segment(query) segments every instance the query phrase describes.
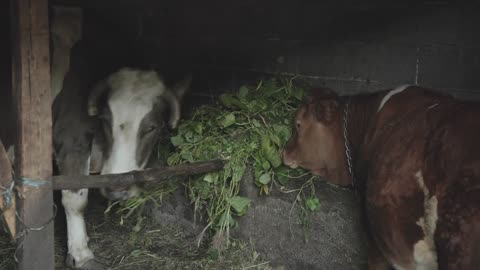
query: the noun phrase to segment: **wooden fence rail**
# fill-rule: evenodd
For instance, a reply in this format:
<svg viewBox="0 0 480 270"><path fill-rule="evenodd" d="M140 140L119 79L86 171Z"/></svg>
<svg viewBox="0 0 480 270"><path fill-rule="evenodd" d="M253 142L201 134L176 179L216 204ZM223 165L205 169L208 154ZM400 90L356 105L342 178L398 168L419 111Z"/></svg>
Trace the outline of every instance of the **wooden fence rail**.
<svg viewBox="0 0 480 270"><path fill-rule="evenodd" d="M210 172L219 170L223 168L224 162L220 160L215 160L213 161L209 161L177 165L177 166L153 168L144 170L118 174L100 175L68 176L61 175L52 177L52 188L56 190L65 189L98 188L122 185L129 185L144 182L162 182L172 177L181 176L186 176Z"/></svg>

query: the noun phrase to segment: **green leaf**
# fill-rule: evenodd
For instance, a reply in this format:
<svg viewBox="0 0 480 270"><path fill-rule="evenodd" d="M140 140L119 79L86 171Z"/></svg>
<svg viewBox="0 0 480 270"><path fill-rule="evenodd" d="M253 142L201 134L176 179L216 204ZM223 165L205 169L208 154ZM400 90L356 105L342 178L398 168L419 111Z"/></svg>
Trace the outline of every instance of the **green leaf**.
<svg viewBox="0 0 480 270"><path fill-rule="evenodd" d="M210 186L210 182L206 181L194 181L194 185L193 187L196 192L203 198L208 198L212 193L209 191L211 190Z"/></svg>
<svg viewBox="0 0 480 270"><path fill-rule="evenodd" d="M271 133L270 136L271 141L277 145L277 146L281 147L283 145L281 139L277 134Z"/></svg>
<svg viewBox="0 0 480 270"><path fill-rule="evenodd" d="M241 100L245 100L248 95L249 90L247 86L241 86L239 90L239 92L238 96L240 99Z"/></svg>
<svg viewBox="0 0 480 270"><path fill-rule="evenodd" d="M274 146L273 146L269 137L267 136L263 136L262 139L261 143L261 147L262 153L269 162L275 168L281 165L281 161L280 156L278 152Z"/></svg>
<svg viewBox="0 0 480 270"><path fill-rule="evenodd" d="M234 97L230 94L223 94L219 97L221 102L225 107L229 108L233 108L233 104L235 103L235 97Z"/></svg>
<svg viewBox="0 0 480 270"><path fill-rule="evenodd" d="M194 127L194 129L196 133L201 135L203 132L203 127L202 123L196 123Z"/></svg>
<svg viewBox="0 0 480 270"><path fill-rule="evenodd" d="M194 140L193 132L190 130L188 131L184 134L184 136L186 141L190 143L192 143Z"/></svg>
<svg viewBox="0 0 480 270"><path fill-rule="evenodd" d="M236 119L235 120L235 115L232 113L228 113L230 114L227 114L224 118L222 122L223 127L225 128L230 126L234 124Z"/></svg>
<svg viewBox="0 0 480 270"><path fill-rule="evenodd" d="M217 181L219 177L218 174L214 173L209 173L204 176L203 180L209 183L213 183Z"/></svg>
<svg viewBox="0 0 480 270"><path fill-rule="evenodd" d="M271 175L268 173L264 173L266 174L262 174L259 179L259 182L264 185L267 185L271 180Z"/></svg>
<svg viewBox="0 0 480 270"><path fill-rule="evenodd" d="M243 163L243 165L239 165L238 167L234 167L233 170L232 177L232 181L237 182L241 181L242 178L246 169L246 167Z"/></svg>
<svg viewBox="0 0 480 270"><path fill-rule="evenodd" d="M279 184L285 185L287 184L290 178L289 175L291 169L284 166L279 166L279 167L275 169L275 175L276 179L281 183Z"/></svg>
<svg viewBox="0 0 480 270"><path fill-rule="evenodd" d="M220 96L220 100L223 105L228 108L233 109L238 108L242 110L248 109L247 108L247 106L241 102L235 97L231 94L224 94Z"/></svg>
<svg viewBox="0 0 480 270"><path fill-rule="evenodd" d="M235 225L235 221L234 220L229 212L224 212L221 217L219 221L219 225L221 226L223 225L227 227L233 227Z"/></svg>
<svg viewBox="0 0 480 270"><path fill-rule="evenodd" d="M252 122L253 125L258 128L259 127L261 127L261 125L259 121L255 119L253 119Z"/></svg>
<svg viewBox="0 0 480 270"><path fill-rule="evenodd" d="M262 163L262 166L264 170L269 170L271 167L270 163L266 160Z"/></svg>
<svg viewBox="0 0 480 270"><path fill-rule="evenodd" d="M272 166L275 168L279 167L282 163L280 156L280 154L276 151L273 152L269 154L271 155L267 157Z"/></svg>
<svg viewBox="0 0 480 270"><path fill-rule="evenodd" d="M171 137L170 140L173 145L177 147L178 146L184 144L184 140L182 136L180 135L176 135L178 136Z"/></svg>
<svg viewBox="0 0 480 270"><path fill-rule="evenodd" d="M291 136L291 130L288 126L284 125L273 125L273 128L276 133L280 139L281 145L282 146L286 144L290 138Z"/></svg>
<svg viewBox="0 0 480 270"><path fill-rule="evenodd" d="M312 196L306 200L306 204L309 210L312 211L318 211L320 208L320 204L319 200L316 196Z"/></svg>
<svg viewBox="0 0 480 270"><path fill-rule="evenodd" d="M292 96L294 96L297 100L301 101L303 99L304 95L304 90L300 88L292 88L292 93L291 91Z"/></svg>
<svg viewBox="0 0 480 270"><path fill-rule="evenodd" d="M231 203L231 207L236 211L236 213L240 216L244 215L247 211L250 205L251 201L249 198L238 196L234 196L233 198L232 196L230 203Z"/></svg>

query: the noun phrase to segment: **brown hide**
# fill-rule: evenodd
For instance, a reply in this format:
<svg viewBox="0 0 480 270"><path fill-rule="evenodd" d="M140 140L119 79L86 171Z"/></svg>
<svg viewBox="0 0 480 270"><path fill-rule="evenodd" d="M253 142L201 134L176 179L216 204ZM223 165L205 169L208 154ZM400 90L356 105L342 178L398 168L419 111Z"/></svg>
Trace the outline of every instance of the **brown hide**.
<svg viewBox="0 0 480 270"><path fill-rule="evenodd" d="M345 175L352 181L347 171L343 131L345 105L349 103L347 133L347 142L351 149L356 180L361 184L373 252L369 255L370 269L384 269L385 262L398 269L479 269L480 209L480 103L462 102L420 87L409 87L389 98L380 110L380 103L390 91L347 98L332 97L311 99L300 107L296 117L297 131L292 137L283 154L284 164L303 167L323 176L334 183L346 184ZM329 100L338 103L338 108L327 113L334 121L326 121L327 110L311 110L324 104ZM324 172L343 167L345 171L332 174L319 172Z"/></svg>

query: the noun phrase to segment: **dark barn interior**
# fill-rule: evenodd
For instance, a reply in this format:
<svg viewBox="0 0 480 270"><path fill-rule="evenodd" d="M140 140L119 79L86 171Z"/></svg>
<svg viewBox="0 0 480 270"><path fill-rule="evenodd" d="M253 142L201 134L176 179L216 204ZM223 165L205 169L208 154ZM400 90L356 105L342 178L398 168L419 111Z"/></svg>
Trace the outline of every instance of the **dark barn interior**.
<svg viewBox="0 0 480 270"><path fill-rule="evenodd" d="M266 75L283 74L302 77L309 81L312 86L326 86L342 93L355 93L389 88L404 84L417 84L448 92L461 98L478 99L479 78L476 73L480 62L478 54L480 39L477 33L479 23L477 13L480 7L476 1L321 1L248 1L234 2L210 1L205 3L184 1L94 1L52 0L51 5L75 6L84 8L84 40L88 40L102 56L101 61L110 63L103 73L111 72L112 67L125 66L154 66L168 73L194 72L193 90L188 99L203 102L210 101L210 96L233 89L244 83ZM9 42L2 42L2 82L9 81ZM2 3L2 36L9 36L7 3Z"/></svg>
<svg viewBox="0 0 480 270"><path fill-rule="evenodd" d="M460 99L480 100L480 23L480 3L476 1L427 0L417 1L370 0L288 1L206 1L102 0L50 0L50 14L56 5L83 8L84 23L82 41L91 51L99 80L122 66L157 68L165 74L167 81L173 81L190 72L193 76L192 88L185 101L184 110L188 112L194 106L210 103L222 93L235 90L245 83L253 83L261 78L282 75L299 78L314 87L319 86L331 88L341 94L353 94L378 91L406 84L417 84L450 94ZM9 0L0 3L0 33L4 38L0 45L0 114L4 117L0 129L0 139L8 146L15 138L11 89L11 58ZM297 270L308 266L297 265Z"/></svg>
<svg viewBox="0 0 480 270"><path fill-rule="evenodd" d="M90 22L95 30L100 31L101 25L117 38L117 47L132 46L128 54L122 56L146 64L159 66L166 70L176 69L194 72L195 84L195 94L203 95L232 88L261 75L281 73L303 76L311 81L312 85L325 85L346 93L377 90L404 84L417 84L448 91L456 95L468 98L475 97L479 82L476 74L478 62L478 4L474 1L307 1L249 1L233 2L211 1L204 3L194 3L187 1L164 2L150 1L125 1L109 2L56 0L53 4L78 4L93 15Z"/></svg>

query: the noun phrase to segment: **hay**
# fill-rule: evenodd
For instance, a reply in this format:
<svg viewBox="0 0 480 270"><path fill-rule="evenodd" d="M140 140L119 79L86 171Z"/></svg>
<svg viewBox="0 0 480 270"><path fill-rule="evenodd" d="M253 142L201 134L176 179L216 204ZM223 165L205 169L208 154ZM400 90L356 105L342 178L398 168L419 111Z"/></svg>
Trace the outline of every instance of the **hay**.
<svg viewBox="0 0 480 270"><path fill-rule="evenodd" d="M140 229L136 228L136 222L132 219L126 220L123 225L119 224L120 215L113 211L106 217L104 213L108 203L96 192L92 192L86 214L87 229L90 237L89 245L99 259L109 263L112 270L165 269L264 269L268 268L268 263L262 261L258 254L245 243L236 241L223 253L219 254L205 246L197 248L195 239L187 237L180 228L169 226L160 226L153 224L150 219L145 218ZM64 260L67 252L66 245L66 234L65 217L60 212L55 225L55 244L56 248L55 252L56 270L65 270ZM9 241L7 233L0 233L0 270L15 269L13 254L16 247Z"/></svg>

